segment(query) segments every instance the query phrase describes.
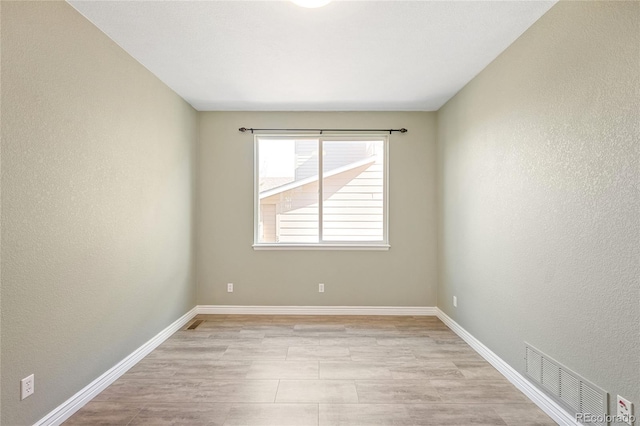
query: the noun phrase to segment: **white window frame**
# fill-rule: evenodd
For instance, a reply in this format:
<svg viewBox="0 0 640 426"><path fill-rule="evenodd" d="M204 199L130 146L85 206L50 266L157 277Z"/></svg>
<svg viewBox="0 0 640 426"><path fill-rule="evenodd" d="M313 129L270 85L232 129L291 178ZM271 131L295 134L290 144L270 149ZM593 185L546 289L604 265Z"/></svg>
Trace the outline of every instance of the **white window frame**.
<svg viewBox="0 0 640 426"><path fill-rule="evenodd" d="M390 250L389 235L389 139L388 134L369 133L342 135L338 134L324 135L302 134L263 134L255 133L254 138L254 240L253 246L254 250ZM322 152L322 145L324 141L360 141L383 140L383 171L383 241L358 241L348 242L322 241L323 211L323 197L319 195L323 193L323 171L322 156L319 156L319 172L318 183L319 187L318 228L320 241L316 243L259 243L259 139L271 139L282 140L283 138L290 139L317 139L319 143L319 152Z"/></svg>

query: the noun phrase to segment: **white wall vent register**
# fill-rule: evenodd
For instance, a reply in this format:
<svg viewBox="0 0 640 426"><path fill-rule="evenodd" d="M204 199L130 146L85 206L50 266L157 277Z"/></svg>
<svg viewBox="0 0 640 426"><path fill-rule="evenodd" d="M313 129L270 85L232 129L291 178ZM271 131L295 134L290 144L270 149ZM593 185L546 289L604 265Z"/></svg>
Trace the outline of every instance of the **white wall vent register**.
<svg viewBox="0 0 640 426"><path fill-rule="evenodd" d="M557 401L571 410L574 414L581 413L587 413L595 417L605 418L608 413L608 394L604 391L536 349L527 344L525 348L525 374L547 392ZM599 423L590 422L589 425L596 425L607 426L607 421Z"/></svg>

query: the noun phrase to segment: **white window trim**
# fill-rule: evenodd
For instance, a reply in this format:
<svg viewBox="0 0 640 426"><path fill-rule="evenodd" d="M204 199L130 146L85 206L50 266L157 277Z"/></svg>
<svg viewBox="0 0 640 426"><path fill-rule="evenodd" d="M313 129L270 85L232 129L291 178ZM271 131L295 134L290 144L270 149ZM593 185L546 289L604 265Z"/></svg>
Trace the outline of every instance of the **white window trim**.
<svg viewBox="0 0 640 426"><path fill-rule="evenodd" d="M346 135L334 134L328 135L255 133L254 138L254 241L252 246L254 250L372 250L385 251L390 249L389 236L389 165L390 161L389 154L389 138L387 134L373 133L354 134ZM383 241L377 242L362 242L358 241L337 243L333 241L325 242L292 244L294 243L259 243L259 158L258 139L267 139L295 138L302 139L318 139L321 150L323 141L327 140L350 141L364 141L373 137L383 140L384 163L383 188ZM319 197L319 222L318 227L319 235L322 236L322 197ZM323 169L322 156L319 156L319 172ZM322 179L319 178L319 193L322 193Z"/></svg>
<svg viewBox="0 0 640 426"><path fill-rule="evenodd" d="M361 243L347 244L311 243L299 244L260 243L253 245L254 250L342 250L347 251L352 250L369 251L385 251L390 249L390 245L381 243L369 244Z"/></svg>

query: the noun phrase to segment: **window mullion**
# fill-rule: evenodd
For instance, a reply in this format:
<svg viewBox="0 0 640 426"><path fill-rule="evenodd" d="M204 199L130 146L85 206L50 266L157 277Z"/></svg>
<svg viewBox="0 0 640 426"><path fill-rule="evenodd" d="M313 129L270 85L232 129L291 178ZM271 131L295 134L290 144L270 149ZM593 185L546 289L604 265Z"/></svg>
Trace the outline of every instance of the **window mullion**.
<svg viewBox="0 0 640 426"><path fill-rule="evenodd" d="M318 204L319 208L318 213L318 220L319 218L318 226L319 242L322 243L324 242L323 233L323 181L323 140L318 138Z"/></svg>

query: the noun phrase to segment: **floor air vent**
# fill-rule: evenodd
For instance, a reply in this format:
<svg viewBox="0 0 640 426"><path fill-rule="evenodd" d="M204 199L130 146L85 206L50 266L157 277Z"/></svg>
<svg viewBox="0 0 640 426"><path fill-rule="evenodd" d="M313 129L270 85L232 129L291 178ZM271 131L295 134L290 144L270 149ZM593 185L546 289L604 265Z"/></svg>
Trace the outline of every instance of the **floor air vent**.
<svg viewBox="0 0 640 426"><path fill-rule="evenodd" d="M575 414L579 413L590 414L595 417L605 417L608 413L608 395L605 391L590 383L575 373L533 347L526 345L525 350L525 371L526 375L553 397L557 401L571 410ZM587 424L606 426L607 423L592 423Z"/></svg>
<svg viewBox="0 0 640 426"><path fill-rule="evenodd" d="M193 330L197 328L200 324L204 322L204 320L195 320L192 324L187 327L187 330Z"/></svg>

